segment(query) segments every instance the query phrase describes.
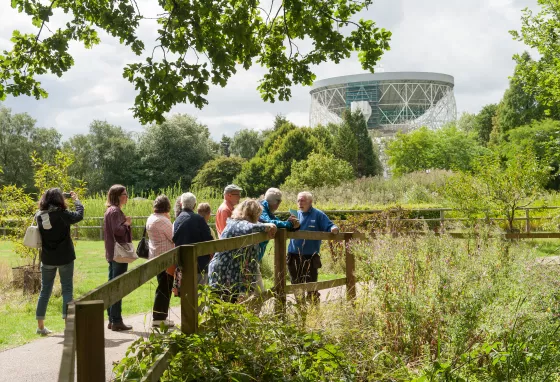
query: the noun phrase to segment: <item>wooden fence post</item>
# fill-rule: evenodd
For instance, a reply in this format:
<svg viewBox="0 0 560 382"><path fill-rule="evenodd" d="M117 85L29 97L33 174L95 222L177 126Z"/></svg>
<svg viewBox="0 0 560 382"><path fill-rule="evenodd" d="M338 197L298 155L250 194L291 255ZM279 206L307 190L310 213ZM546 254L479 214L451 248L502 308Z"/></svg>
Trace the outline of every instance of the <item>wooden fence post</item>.
<svg viewBox="0 0 560 382"><path fill-rule="evenodd" d="M529 233L531 232L530 219L530 211L529 209L525 209L526 225L526 232Z"/></svg>
<svg viewBox="0 0 560 382"><path fill-rule="evenodd" d="M87 381L105 381L105 355L104 332L104 304L103 300L92 300L94 301L75 302L75 309L76 341L77 379L78 382Z"/></svg>
<svg viewBox="0 0 560 382"><path fill-rule="evenodd" d="M285 313L286 305L286 295L285 291L286 281L286 247L287 233L286 229L278 229L274 241L274 279L275 283L274 285L277 296L279 302L276 306L276 313Z"/></svg>
<svg viewBox="0 0 560 382"><path fill-rule="evenodd" d="M349 233L346 233L344 243L345 248L346 270L346 288L347 300L350 301L355 300L356 296L356 292L355 261L354 255L349 247L349 240L353 234Z"/></svg>
<svg viewBox="0 0 560 382"><path fill-rule="evenodd" d="M444 233L445 231L445 210L440 210L440 220L441 232Z"/></svg>
<svg viewBox="0 0 560 382"><path fill-rule="evenodd" d="M197 255L195 246L191 245L185 245L180 247L180 256L183 274L180 287L181 303L181 331L186 334L193 334L197 332L198 328L198 293L197 289L198 283L198 278Z"/></svg>
<svg viewBox="0 0 560 382"><path fill-rule="evenodd" d="M67 317L66 326L64 332L64 336L62 358L59 373L58 382L75 381L75 358L76 354L75 329L75 302L69 302L67 309Z"/></svg>

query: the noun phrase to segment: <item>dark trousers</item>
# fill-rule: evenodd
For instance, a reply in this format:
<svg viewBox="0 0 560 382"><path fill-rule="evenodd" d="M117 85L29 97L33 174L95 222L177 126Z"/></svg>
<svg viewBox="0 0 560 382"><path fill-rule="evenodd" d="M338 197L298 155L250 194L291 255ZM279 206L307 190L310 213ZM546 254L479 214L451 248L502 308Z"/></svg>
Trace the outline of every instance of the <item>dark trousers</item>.
<svg viewBox="0 0 560 382"><path fill-rule="evenodd" d="M167 319L169 309L170 301L174 278L170 275L164 270L164 271L157 275L158 285L156 291L153 308L153 320L163 320Z"/></svg>
<svg viewBox="0 0 560 382"><path fill-rule="evenodd" d="M296 284L316 282L318 281L318 269L322 267L319 254L309 255L302 255L294 253L288 253L287 258L287 262L288 270L292 284ZM308 292L308 297L314 297L318 298L321 294L317 291L313 292Z"/></svg>
<svg viewBox="0 0 560 382"><path fill-rule="evenodd" d="M114 323L120 323L123 321L122 316L122 300L119 300L114 304L107 309L107 311L109 318L109 322ZM119 263L112 261L109 264L109 272L108 279L111 280L127 272L128 267L128 263Z"/></svg>

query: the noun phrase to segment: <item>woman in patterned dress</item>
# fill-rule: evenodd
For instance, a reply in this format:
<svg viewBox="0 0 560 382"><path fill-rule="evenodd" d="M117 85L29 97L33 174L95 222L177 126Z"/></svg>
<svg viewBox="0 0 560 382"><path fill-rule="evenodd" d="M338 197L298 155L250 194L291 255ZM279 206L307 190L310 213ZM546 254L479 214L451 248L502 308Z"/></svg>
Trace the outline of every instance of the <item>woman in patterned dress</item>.
<svg viewBox="0 0 560 382"><path fill-rule="evenodd" d="M258 259L259 255L259 244L254 244L242 248L216 253L209 265L209 285L221 294L222 299L232 302L236 302L240 295L253 292L257 282L257 276L260 272ZM268 232L271 238L276 232L276 225L269 223L259 223L258 220L263 208L256 200L248 199L238 205L233 212L231 217L227 221L226 227L222 233L221 239L225 239L260 232Z"/></svg>

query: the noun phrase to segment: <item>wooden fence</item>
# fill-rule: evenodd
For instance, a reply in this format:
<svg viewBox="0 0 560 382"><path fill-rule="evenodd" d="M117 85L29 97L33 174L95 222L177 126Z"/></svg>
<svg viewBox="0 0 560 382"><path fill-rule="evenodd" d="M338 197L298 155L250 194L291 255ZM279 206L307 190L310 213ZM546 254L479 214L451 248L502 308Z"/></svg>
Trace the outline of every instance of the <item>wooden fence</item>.
<svg viewBox="0 0 560 382"><path fill-rule="evenodd" d="M406 212L414 212L421 217L415 218L393 218L390 216L386 216L386 224L388 228L394 222L400 221L401 222L409 221L426 222L426 223L435 222L439 223L440 227L445 227L445 222L460 222L468 220L467 218L451 217L447 214L459 212L450 208L418 208L416 209L406 209L400 210ZM525 207L516 209L524 212L524 216L514 218L514 221L524 221L524 232L531 232L531 222L535 222L554 219L554 216L531 216L531 211L553 210L560 209L560 206L545 206L541 207ZM72 226L74 239L80 239L80 230L93 230L98 231L97 237L103 241L103 217L85 217L84 220L89 221L97 221L96 225L89 225L77 224ZM330 216L342 216L343 221L348 215L372 214L385 212L389 210L373 209L368 210L333 210L323 211ZM132 228L139 230L143 229L148 216L131 216L133 223ZM480 221L496 222L497 221L506 221L506 218L481 218ZM0 227L0 235L5 236L11 227ZM425 218L421 214L435 214L439 217L431 218ZM280 216L289 214L287 212L277 212ZM213 227L215 223L208 223ZM7 220L8 224L11 221Z"/></svg>
<svg viewBox="0 0 560 382"><path fill-rule="evenodd" d="M241 248L268 240L267 233L257 233L249 235L177 247L143 264L87 293L69 304L64 335L64 346L58 382L74 381L76 375L78 381L105 381L104 316L105 310L173 264L181 264L183 268L180 302L181 318L181 332L191 334L198 332L197 257L212 253ZM354 238L364 238L364 234L354 233L341 233L337 234L307 231L289 232L279 228L274 239L274 288L264 293L264 296L277 298L276 308L279 313L286 312L286 295L299 291L315 291L345 285L348 299L352 301L356 297L355 259L349 248L348 241ZM289 239L345 241L346 277L340 279L297 285L286 285L286 242ZM158 381L168 365L175 351L174 347L170 347L164 354L160 355L142 381Z"/></svg>

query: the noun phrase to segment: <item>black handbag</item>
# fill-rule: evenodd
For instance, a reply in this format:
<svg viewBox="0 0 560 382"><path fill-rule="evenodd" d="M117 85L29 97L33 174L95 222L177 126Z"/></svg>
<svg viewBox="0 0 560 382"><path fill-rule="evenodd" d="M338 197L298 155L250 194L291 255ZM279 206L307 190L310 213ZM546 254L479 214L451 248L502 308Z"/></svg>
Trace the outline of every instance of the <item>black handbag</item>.
<svg viewBox="0 0 560 382"><path fill-rule="evenodd" d="M144 227L143 236L138 244L136 251L137 256L140 258L148 259L149 257L149 249L148 240L146 237L146 227Z"/></svg>

